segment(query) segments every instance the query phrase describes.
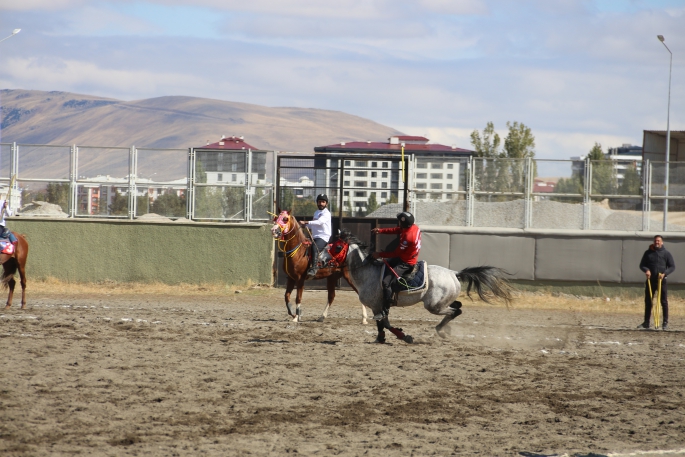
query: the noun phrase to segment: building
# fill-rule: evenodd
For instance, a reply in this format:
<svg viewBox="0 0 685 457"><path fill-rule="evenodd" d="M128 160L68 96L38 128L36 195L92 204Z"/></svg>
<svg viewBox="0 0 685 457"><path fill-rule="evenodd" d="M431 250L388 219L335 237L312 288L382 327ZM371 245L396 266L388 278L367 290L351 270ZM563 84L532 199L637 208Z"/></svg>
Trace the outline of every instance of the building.
<svg viewBox="0 0 685 457"><path fill-rule="evenodd" d="M642 153L643 159L653 162L665 162L666 154L666 143L667 131L649 130L643 130L643 142ZM685 130L675 131L670 131L670 148L669 153L670 157L670 161L685 161Z"/></svg>
<svg viewBox="0 0 685 457"><path fill-rule="evenodd" d="M326 188L339 188L342 183L343 190L343 202L350 208L357 211L366 211L369 199L373 196L379 205L393 201L403 203L403 184L401 180L401 153L413 161L413 176L409 177L409 186L415 190L414 199L418 201L447 201L456 197L455 193L463 182L461 177L467 160L476 153L470 150L438 144L430 144L429 139L421 136L391 136L387 142L358 141L315 147L315 167L328 171L341 165L344 169L342 178L335 173L316 173L315 182L317 187Z"/></svg>
<svg viewBox="0 0 685 457"><path fill-rule="evenodd" d="M248 178L247 169L251 166L250 184L257 185L267 184L266 175L266 164L267 152L258 149L245 142L242 136L238 137L234 136L226 137L222 136L221 140L210 144L208 140L205 146L194 148L195 154L196 182L211 184L245 186ZM252 151L251 158L252 163L248 165L248 151Z"/></svg>
<svg viewBox="0 0 685 457"><path fill-rule="evenodd" d="M634 167L641 176L643 156L643 149L639 146L624 143L622 146L614 148L608 148L608 152L603 156L613 162L613 167L616 173L617 185L620 187L625 177L626 169ZM585 170L585 166L587 155L571 157L572 162L572 175L577 176L584 176Z"/></svg>

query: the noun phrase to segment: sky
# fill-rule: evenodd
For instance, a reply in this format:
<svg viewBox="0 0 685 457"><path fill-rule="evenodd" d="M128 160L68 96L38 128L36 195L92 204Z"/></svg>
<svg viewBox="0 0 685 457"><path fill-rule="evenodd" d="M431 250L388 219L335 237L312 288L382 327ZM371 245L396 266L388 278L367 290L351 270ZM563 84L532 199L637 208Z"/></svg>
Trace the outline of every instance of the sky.
<svg viewBox="0 0 685 457"><path fill-rule="evenodd" d="M0 89L56 90L131 100L173 95L191 96L264 105L336 110L367 118L411 135L426 135L432 142L471 148L469 134L492 121L501 137L506 136L506 123L517 121L530 127L536 139L536 158L563 159L586 154L597 141L606 149L628 143L642 146L643 129L666 130L669 94L669 52L656 36L663 35L673 57L670 103L670 130L685 130L685 0L193 0L115 0L0 0L0 40L19 27L22 32L0 43Z"/></svg>

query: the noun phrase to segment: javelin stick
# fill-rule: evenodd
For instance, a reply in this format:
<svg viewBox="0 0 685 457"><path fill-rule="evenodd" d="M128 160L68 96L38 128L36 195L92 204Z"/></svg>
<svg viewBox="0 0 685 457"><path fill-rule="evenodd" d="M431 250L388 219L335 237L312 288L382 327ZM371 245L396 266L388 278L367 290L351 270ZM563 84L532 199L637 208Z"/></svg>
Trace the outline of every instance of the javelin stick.
<svg viewBox="0 0 685 457"><path fill-rule="evenodd" d="M659 278L657 290L653 298L652 303L652 314L654 321L655 329L659 329L661 326L661 303L660 299L662 287L662 278Z"/></svg>
<svg viewBox="0 0 685 457"><path fill-rule="evenodd" d="M16 180L16 174L15 174L11 176L11 177L7 194L6 199L7 203L7 207L9 207L10 203L11 193L13 187ZM3 205L2 212L2 216L4 217L6 210L4 206Z"/></svg>

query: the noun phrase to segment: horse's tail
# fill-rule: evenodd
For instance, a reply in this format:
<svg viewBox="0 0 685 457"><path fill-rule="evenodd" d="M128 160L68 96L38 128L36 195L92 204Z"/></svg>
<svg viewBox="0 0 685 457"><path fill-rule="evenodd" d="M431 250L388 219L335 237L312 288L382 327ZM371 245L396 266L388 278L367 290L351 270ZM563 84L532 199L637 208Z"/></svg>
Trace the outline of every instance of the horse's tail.
<svg viewBox="0 0 685 457"><path fill-rule="evenodd" d="M506 277L509 273L502 269L490 266L481 266L479 267L472 267L466 268L456 274L458 280L466 282L466 295L470 297L471 288L474 288L480 298L487 303L491 303L490 300L493 296L504 300L508 307L512 299L512 288Z"/></svg>
<svg viewBox="0 0 685 457"><path fill-rule="evenodd" d="M9 286L9 282L14 276L18 268L18 263L16 257L11 257L3 264L4 270L0 283L4 289Z"/></svg>

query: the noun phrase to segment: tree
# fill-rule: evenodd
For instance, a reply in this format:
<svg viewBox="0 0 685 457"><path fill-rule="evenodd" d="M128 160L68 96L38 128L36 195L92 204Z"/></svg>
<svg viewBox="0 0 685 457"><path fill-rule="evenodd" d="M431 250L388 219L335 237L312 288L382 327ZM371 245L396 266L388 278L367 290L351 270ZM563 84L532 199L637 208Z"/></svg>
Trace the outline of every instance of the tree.
<svg viewBox="0 0 685 457"><path fill-rule="evenodd" d="M535 146L535 138L530 128L516 121L512 123L507 122L507 126L509 130L504 142L504 157L515 159L534 158L535 154L534 150Z"/></svg>
<svg viewBox="0 0 685 457"><path fill-rule="evenodd" d="M109 213L111 215L128 215L128 196L125 194L121 194L115 187L112 202L108 207Z"/></svg>
<svg viewBox="0 0 685 457"><path fill-rule="evenodd" d="M150 208L151 212L157 214L169 217L185 217L186 209L186 200L185 195L178 196L176 192L169 192L158 196L156 200L154 200Z"/></svg>
<svg viewBox="0 0 685 457"><path fill-rule="evenodd" d="M64 212L68 212L70 189L70 183L55 183L51 182L47 184L45 198L46 201L61 206Z"/></svg>
<svg viewBox="0 0 685 457"><path fill-rule="evenodd" d="M601 144L595 142L588 155L592 165L592 186L591 193L595 194L612 195L617 193L617 180L616 171L612 160L607 158L602 150Z"/></svg>
<svg viewBox="0 0 685 457"><path fill-rule="evenodd" d="M627 168L624 174L624 178L619 188L618 193L622 195L640 195L641 181L639 173L638 174L636 163Z"/></svg>
<svg viewBox="0 0 685 457"><path fill-rule="evenodd" d="M398 197L396 193L391 193L389 198L388 199L386 203L398 203Z"/></svg>
<svg viewBox="0 0 685 457"><path fill-rule="evenodd" d="M483 132L482 137L478 130L474 130L471 134L471 143L478 157L500 157L501 155L500 146L501 140L498 134L494 130L494 126L493 122L488 122Z"/></svg>
<svg viewBox="0 0 685 457"><path fill-rule="evenodd" d="M370 196L367 202L367 214L369 214L373 212L380 206L377 201L375 192L371 192Z"/></svg>

